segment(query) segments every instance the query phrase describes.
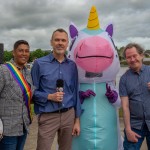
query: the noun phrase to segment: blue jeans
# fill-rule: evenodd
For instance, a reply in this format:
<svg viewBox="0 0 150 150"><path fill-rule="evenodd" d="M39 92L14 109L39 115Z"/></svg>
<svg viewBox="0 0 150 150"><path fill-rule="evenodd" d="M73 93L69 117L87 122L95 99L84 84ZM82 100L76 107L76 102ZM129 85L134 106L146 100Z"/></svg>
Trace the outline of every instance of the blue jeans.
<svg viewBox="0 0 150 150"><path fill-rule="evenodd" d="M123 147L124 145L124 150L140 150L140 148L143 142L145 137L146 137L146 139L148 150L150 150L150 131L148 129L147 125L144 123L141 130L139 130L132 128L132 132L133 131L140 135L142 137L140 138L139 138L137 143L131 142L128 141L127 138L125 131L124 132L125 137L124 140Z"/></svg>
<svg viewBox="0 0 150 150"><path fill-rule="evenodd" d="M24 131L24 135L20 136L4 136L2 140L0 142L0 150L23 150L25 143L27 135L27 131Z"/></svg>

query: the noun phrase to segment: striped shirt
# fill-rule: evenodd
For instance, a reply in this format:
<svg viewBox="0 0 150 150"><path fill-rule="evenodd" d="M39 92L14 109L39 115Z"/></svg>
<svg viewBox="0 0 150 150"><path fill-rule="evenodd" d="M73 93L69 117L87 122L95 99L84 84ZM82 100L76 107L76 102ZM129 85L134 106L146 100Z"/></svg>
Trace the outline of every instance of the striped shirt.
<svg viewBox="0 0 150 150"><path fill-rule="evenodd" d="M129 98L129 102L130 118L131 127L137 129L141 129L143 123L145 122L150 130L150 91L148 88L147 83L150 82L150 66L142 65L141 69L139 73L135 72L131 69L127 70L122 76L120 80L119 87L119 92L121 97L126 96Z"/></svg>

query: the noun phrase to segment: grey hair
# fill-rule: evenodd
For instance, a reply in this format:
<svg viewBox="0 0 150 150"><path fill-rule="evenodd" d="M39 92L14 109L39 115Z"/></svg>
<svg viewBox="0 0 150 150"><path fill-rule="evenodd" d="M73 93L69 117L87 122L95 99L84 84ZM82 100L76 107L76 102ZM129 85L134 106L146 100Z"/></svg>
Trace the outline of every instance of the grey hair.
<svg viewBox="0 0 150 150"><path fill-rule="evenodd" d="M123 51L123 57L126 58L126 50L131 48L135 47L138 53L138 54L142 55L140 54L144 54L144 50L145 51L143 47L140 45L136 43L130 43L127 45L126 46Z"/></svg>
<svg viewBox="0 0 150 150"><path fill-rule="evenodd" d="M68 38L68 34L67 31L62 28L59 28L54 31L53 32L51 37L51 41L52 40L55 33L56 32L61 32L62 34L62 32L66 33L66 34Z"/></svg>

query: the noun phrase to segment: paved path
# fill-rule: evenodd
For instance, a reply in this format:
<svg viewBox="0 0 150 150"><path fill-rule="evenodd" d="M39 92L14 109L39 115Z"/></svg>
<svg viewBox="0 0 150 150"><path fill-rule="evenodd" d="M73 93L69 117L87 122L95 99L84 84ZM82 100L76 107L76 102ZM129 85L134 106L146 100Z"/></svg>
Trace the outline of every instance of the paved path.
<svg viewBox="0 0 150 150"><path fill-rule="evenodd" d="M30 134L28 136L25 146L24 150L36 150L36 148L37 142L36 144L37 140L37 133L38 129L37 122L37 118L38 117L34 116L33 121L30 127ZM53 143L52 150L56 150L56 138L55 138Z"/></svg>
<svg viewBox="0 0 150 150"><path fill-rule="evenodd" d="M37 135L37 120L35 115L33 121L33 122L31 126L30 127L30 133L28 137L25 145L25 149L23 150L36 150ZM124 129L123 121L124 120L120 119L120 123L122 135L123 135L123 127ZM147 148L145 142L146 144L145 140L142 146L141 150L147 150ZM56 137L53 143L52 150L56 150Z"/></svg>

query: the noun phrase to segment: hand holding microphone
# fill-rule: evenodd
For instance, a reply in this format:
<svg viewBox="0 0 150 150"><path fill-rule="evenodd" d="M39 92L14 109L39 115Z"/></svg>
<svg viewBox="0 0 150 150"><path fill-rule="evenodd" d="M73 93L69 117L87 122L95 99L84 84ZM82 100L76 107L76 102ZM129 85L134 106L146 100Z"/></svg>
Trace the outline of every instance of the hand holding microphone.
<svg viewBox="0 0 150 150"><path fill-rule="evenodd" d="M58 79L56 82L56 91L59 92L63 92L64 82L62 79Z"/></svg>
<svg viewBox="0 0 150 150"><path fill-rule="evenodd" d="M64 93L63 90L64 85L64 81L62 79L58 79L56 82L56 85L57 97L58 102L62 102Z"/></svg>
<svg viewBox="0 0 150 150"><path fill-rule="evenodd" d="M48 99L55 102L60 102L60 104L63 100L64 91L63 93L64 81L62 79L58 79L56 82L56 92L52 94L50 94L48 95Z"/></svg>

